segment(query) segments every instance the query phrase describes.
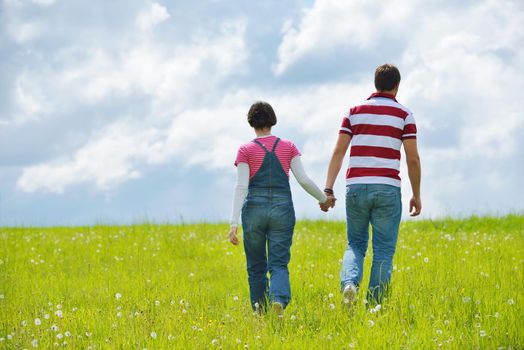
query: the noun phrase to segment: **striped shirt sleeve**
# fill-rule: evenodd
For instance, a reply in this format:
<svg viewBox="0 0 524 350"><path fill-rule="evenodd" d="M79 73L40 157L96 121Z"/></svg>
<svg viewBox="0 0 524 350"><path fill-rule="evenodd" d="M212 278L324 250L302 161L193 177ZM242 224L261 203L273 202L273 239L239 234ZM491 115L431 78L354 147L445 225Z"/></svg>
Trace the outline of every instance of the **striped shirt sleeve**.
<svg viewBox="0 0 524 350"><path fill-rule="evenodd" d="M244 147L240 147L237 153L237 156L234 165L238 167L238 163L245 163L249 164L248 159L247 153Z"/></svg>
<svg viewBox="0 0 524 350"><path fill-rule="evenodd" d="M297 147L294 143L290 142L290 157L291 161L295 156L300 156L301 154Z"/></svg>
<svg viewBox="0 0 524 350"><path fill-rule="evenodd" d="M415 120L412 113L409 113L407 117L405 119L403 131L402 136L402 140L409 139L416 139L417 130Z"/></svg>
<svg viewBox="0 0 524 350"><path fill-rule="evenodd" d="M342 122L341 127L339 131L339 134L345 133L344 134L352 135L353 133L351 129L351 125L349 117L350 117L350 113L348 110L344 116Z"/></svg>

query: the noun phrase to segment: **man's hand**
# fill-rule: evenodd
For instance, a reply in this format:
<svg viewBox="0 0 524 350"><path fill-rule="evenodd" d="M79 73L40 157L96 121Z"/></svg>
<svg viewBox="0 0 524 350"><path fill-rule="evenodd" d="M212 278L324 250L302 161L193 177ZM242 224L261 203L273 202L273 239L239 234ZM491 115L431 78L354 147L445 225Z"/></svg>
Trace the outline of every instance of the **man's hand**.
<svg viewBox="0 0 524 350"><path fill-rule="evenodd" d="M412 197L410 201L410 206L409 213L410 211L410 216L417 216L420 214L422 207L421 201L420 197Z"/></svg>
<svg viewBox="0 0 524 350"><path fill-rule="evenodd" d="M229 241L234 245L238 245L239 243L239 241L237 235L238 226L234 226L230 228L229 235Z"/></svg>
<svg viewBox="0 0 524 350"><path fill-rule="evenodd" d="M329 208L333 208L337 199L332 195L328 195L327 197L327 201L323 203L319 203L320 209L325 212L328 212Z"/></svg>

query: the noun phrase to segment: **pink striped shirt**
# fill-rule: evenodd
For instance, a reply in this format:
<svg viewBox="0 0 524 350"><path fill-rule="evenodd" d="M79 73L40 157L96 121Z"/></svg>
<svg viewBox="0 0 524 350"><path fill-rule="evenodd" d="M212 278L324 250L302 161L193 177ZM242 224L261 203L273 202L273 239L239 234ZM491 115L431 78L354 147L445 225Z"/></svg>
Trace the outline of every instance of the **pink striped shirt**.
<svg viewBox="0 0 524 350"><path fill-rule="evenodd" d="M373 183L386 184L400 187L401 181L399 175L401 148L403 140L416 138L417 129L413 115L410 110L398 103L394 96L382 93L373 93L364 104L351 108L343 119L340 132L352 136L349 167L346 173L347 184L366 184Z"/></svg>
<svg viewBox="0 0 524 350"><path fill-rule="evenodd" d="M235 162L235 167L240 163L248 163L250 170L250 180L257 173L261 166L266 152L257 144L253 140L243 145L239 148ZM280 162L285 173L289 176L289 172L291 161L295 156L300 155L300 153L294 143L288 140L280 139L280 140L275 149L275 153ZM268 151L271 151L277 138L276 136L271 136L267 137L262 137L255 139L266 147Z"/></svg>

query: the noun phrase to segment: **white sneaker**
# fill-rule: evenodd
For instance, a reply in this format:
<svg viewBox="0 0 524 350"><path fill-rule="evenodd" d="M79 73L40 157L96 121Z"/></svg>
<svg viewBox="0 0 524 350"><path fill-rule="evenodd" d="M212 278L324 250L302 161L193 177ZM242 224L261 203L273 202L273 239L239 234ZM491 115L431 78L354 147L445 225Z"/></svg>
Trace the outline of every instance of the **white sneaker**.
<svg viewBox="0 0 524 350"><path fill-rule="evenodd" d="M357 294L357 290L355 286L351 284L347 284L344 288L342 293L343 297L343 303L347 305L351 304L352 302L356 300Z"/></svg>
<svg viewBox="0 0 524 350"><path fill-rule="evenodd" d="M272 307L274 311L278 316L280 318L284 317L283 316L284 310L283 304L280 302L273 302L272 305Z"/></svg>

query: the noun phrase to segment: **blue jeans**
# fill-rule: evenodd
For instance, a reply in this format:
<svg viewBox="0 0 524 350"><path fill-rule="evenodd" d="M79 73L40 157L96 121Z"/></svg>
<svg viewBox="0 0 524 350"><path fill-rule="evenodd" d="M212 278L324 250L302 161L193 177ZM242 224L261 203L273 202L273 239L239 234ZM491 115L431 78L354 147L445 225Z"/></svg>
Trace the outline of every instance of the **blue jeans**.
<svg viewBox="0 0 524 350"><path fill-rule="evenodd" d="M281 195L273 193L269 195L253 193L249 193L242 210L243 240L246 255L251 304L254 310L257 302L261 308L265 308L269 293L269 300L280 302L285 308L291 299L291 292L289 278L288 264L290 260L290 250L295 222L295 215L290 193ZM267 275L268 271L270 275L269 289Z"/></svg>
<svg viewBox="0 0 524 350"><path fill-rule="evenodd" d="M341 276L341 285L343 289L346 284L352 284L358 288L362 279L364 258L367 250L369 237L369 223L372 227L372 240L373 258L368 293L368 297L380 303L390 282L393 257L395 252L402 209L400 188L391 185L375 184L356 184L347 186L346 197L347 233L348 244L343 260Z"/></svg>

